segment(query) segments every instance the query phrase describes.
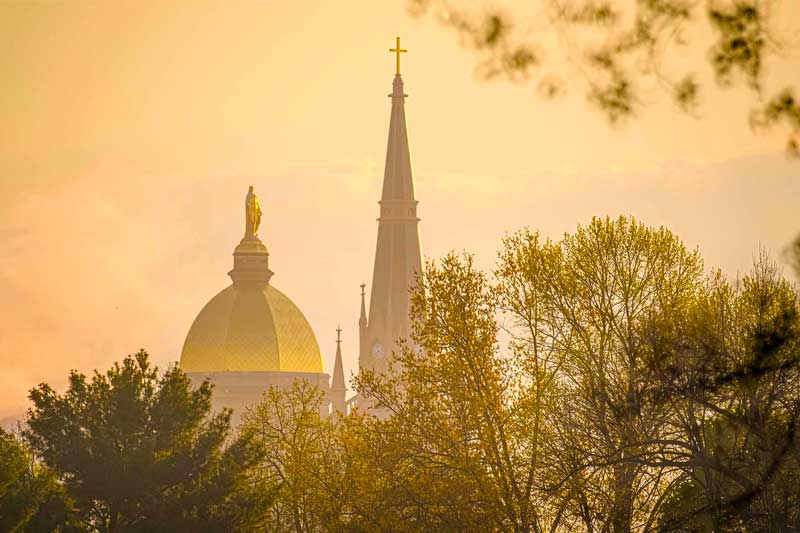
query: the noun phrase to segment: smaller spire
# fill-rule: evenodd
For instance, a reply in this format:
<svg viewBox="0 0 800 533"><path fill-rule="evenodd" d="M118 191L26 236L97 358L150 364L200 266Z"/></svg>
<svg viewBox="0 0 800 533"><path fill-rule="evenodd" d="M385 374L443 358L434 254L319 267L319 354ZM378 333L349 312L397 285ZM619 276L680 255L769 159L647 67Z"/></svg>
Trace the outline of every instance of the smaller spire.
<svg viewBox="0 0 800 533"><path fill-rule="evenodd" d="M344 392L346 391L341 350L341 330L340 326L337 326L337 344L331 390L334 394L334 408L336 408L343 412L343 406L336 405L339 399L337 393L341 393L341 398L342 404L344 399Z"/></svg>
<svg viewBox="0 0 800 533"><path fill-rule="evenodd" d="M362 282L361 286L361 305L359 323L360 326L366 326L367 322L366 308L365 303L365 290L366 284Z"/></svg>

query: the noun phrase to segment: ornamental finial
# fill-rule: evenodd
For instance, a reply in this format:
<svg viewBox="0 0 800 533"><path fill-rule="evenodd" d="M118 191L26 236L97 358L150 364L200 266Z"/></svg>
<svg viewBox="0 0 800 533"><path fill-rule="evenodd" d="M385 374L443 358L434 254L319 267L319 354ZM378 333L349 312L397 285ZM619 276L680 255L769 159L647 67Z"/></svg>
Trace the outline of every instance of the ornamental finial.
<svg viewBox="0 0 800 533"><path fill-rule="evenodd" d="M390 52L394 52L396 55L396 75L400 76L400 54L408 51L404 49L401 49L400 44L400 38L398 35L396 38L396 47L392 49L389 49Z"/></svg>

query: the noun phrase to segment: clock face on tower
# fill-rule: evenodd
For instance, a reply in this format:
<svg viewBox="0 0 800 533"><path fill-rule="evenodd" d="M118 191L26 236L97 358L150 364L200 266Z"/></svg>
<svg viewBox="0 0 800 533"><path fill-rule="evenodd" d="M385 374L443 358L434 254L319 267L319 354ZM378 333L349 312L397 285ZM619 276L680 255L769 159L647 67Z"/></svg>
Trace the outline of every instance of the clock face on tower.
<svg viewBox="0 0 800 533"><path fill-rule="evenodd" d="M377 358L382 358L384 355L384 350L383 345L379 342L377 342L373 345L372 350L372 355Z"/></svg>

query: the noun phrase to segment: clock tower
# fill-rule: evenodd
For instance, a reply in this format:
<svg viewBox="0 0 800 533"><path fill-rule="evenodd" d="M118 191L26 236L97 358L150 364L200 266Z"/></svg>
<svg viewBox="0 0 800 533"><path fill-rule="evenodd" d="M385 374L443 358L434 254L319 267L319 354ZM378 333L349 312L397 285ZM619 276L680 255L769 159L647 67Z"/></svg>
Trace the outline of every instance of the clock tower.
<svg viewBox="0 0 800 533"><path fill-rule="evenodd" d="M406 96L400 70L400 54L407 51L401 49L398 36L396 48L389 50L397 55L397 67L391 97L391 111L382 194L379 204L378 232L368 314L366 308L364 286L362 285L360 318L359 322L360 342L359 367L384 373L388 367L388 361L397 347L398 338L408 339L411 332L411 321L409 315L410 293L416 282L417 275L422 271L416 199L415 199L404 105Z"/></svg>

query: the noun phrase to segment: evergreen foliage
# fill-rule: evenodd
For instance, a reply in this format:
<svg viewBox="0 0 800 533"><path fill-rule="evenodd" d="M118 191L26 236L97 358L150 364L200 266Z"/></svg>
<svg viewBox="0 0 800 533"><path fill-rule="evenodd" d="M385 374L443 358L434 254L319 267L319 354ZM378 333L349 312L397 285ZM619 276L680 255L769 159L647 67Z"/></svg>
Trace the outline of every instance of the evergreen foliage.
<svg viewBox="0 0 800 533"><path fill-rule="evenodd" d="M31 449L56 473L73 500L75 517L89 530L104 532L131 531L231 531L245 524L253 506L242 498L245 471L258 459L258 450L246 436L230 439L230 411L210 415L211 386L207 382L193 390L184 372L173 366L163 373L150 366L147 352L141 351L116 364L104 374L96 372L90 381L77 371L70 374L68 391L58 394L46 383L34 388L30 395L33 403L23 435Z"/></svg>

